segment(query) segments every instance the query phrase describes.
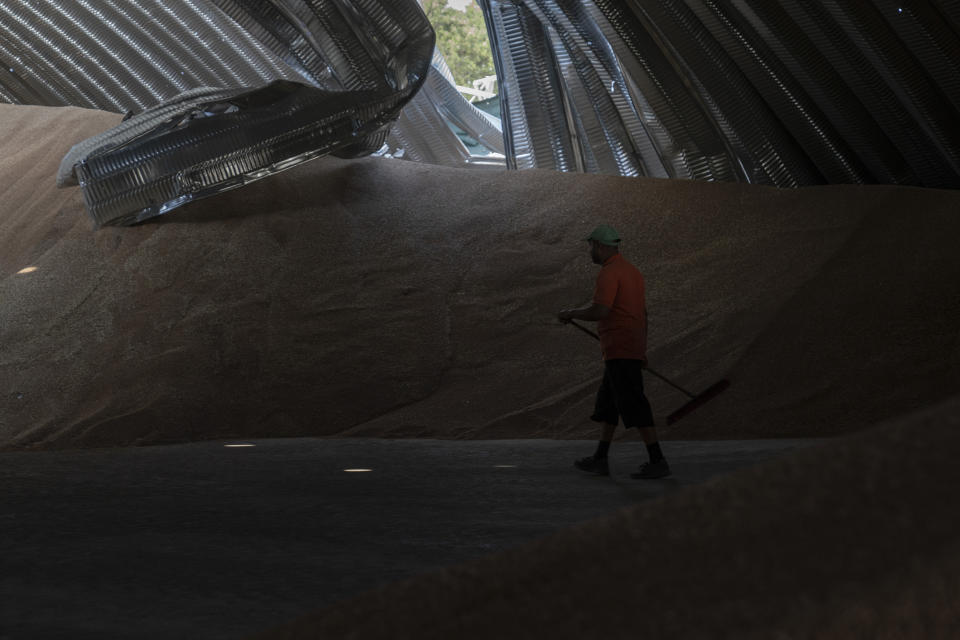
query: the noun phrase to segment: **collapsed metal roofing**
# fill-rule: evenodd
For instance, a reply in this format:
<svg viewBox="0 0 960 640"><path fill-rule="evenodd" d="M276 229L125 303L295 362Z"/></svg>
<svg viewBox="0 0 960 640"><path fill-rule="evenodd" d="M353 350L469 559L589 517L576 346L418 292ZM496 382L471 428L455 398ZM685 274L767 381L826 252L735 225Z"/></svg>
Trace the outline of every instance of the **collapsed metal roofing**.
<svg viewBox="0 0 960 640"><path fill-rule="evenodd" d="M487 21L500 88L501 121L478 110L461 97L434 41L433 31L415 0L0 0L0 101L18 104L67 105L109 110L129 115L118 127L79 145L65 158L58 182L82 185L87 206L97 224L130 224L329 152L346 157L375 153L446 165L488 164L637 176L739 181L788 187L827 183L885 183L960 188L960 0L478 0ZM477 140L490 154L473 156L452 130L451 123Z"/></svg>

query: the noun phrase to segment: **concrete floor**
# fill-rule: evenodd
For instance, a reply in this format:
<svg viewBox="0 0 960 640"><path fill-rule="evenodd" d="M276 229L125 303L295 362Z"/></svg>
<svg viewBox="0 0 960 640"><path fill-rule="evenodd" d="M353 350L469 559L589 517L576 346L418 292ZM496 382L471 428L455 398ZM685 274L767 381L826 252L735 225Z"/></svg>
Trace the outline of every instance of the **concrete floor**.
<svg viewBox="0 0 960 640"><path fill-rule="evenodd" d="M611 452L612 475L608 479L584 475L571 467L574 459L593 452L594 442L535 440L462 441L345 439L279 439L120 449L0 453L0 640L55 638L236 638L272 627L318 607L415 574L505 549L572 525L816 442L811 440L665 442L663 446L675 475L656 481L633 481L628 475L645 456L641 442L616 443Z"/></svg>

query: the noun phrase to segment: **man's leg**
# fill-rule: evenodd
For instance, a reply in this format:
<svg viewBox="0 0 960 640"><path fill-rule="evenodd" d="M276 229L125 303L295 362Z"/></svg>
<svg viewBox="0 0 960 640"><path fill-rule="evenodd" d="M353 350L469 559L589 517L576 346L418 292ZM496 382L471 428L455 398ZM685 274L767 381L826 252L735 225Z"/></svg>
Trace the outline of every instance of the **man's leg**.
<svg viewBox="0 0 960 640"><path fill-rule="evenodd" d="M609 475L608 453L617 425L604 422L601 431L596 451L592 456L580 459L575 462L575 467L583 471L600 475Z"/></svg>
<svg viewBox="0 0 960 640"><path fill-rule="evenodd" d="M641 427L640 431L648 452L649 462L640 465L640 469L636 472L631 474L631 478L638 479L656 479L665 477L671 475L670 468L661 450L656 431L654 427Z"/></svg>
<svg viewBox="0 0 960 640"><path fill-rule="evenodd" d="M652 412L649 402L645 395L642 372L642 366L639 361L626 360L616 361L615 370L611 376L619 410L623 418L625 426L638 428L647 450L649 462L641 465L638 472L630 475L637 479L651 479L664 477L670 475L669 466L663 454L659 443Z"/></svg>
<svg viewBox="0 0 960 640"><path fill-rule="evenodd" d="M608 374L605 368L604 377L596 396L594 412L591 416L592 420L602 423L600 435L596 451L593 455L575 461L575 468L599 475L609 475L608 453L619 419L613 399Z"/></svg>
<svg viewBox="0 0 960 640"><path fill-rule="evenodd" d="M664 459L659 443L657 433L655 427L641 427L639 430L642 438L646 446L649 458L652 464Z"/></svg>
<svg viewBox="0 0 960 640"><path fill-rule="evenodd" d="M609 449L617 426L617 424L603 423L598 443L597 449L594 455L594 458L607 458Z"/></svg>
<svg viewBox="0 0 960 640"><path fill-rule="evenodd" d="M640 427L639 430L644 443L649 445L653 443L658 442L658 438L655 427Z"/></svg>
<svg viewBox="0 0 960 640"><path fill-rule="evenodd" d="M604 423L601 429L600 441L609 443L612 442L613 437L616 429L617 428L617 424Z"/></svg>
<svg viewBox="0 0 960 640"><path fill-rule="evenodd" d="M662 478L671 475L669 466L661 450L655 427L641 427L640 432L647 449L649 458L649 462L640 465L639 471L631 474L631 478L638 479L653 479Z"/></svg>

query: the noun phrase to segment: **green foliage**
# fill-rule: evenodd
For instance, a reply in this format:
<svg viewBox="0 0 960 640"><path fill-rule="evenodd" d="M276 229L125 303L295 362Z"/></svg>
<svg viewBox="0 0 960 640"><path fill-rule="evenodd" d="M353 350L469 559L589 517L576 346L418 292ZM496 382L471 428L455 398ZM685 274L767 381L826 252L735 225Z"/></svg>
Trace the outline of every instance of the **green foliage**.
<svg viewBox="0 0 960 640"><path fill-rule="evenodd" d="M474 2L466 6L466 10L462 11L446 6L448 0L423 0L423 10L433 26L437 37L437 46L445 58L458 85L471 87L472 81L495 73L490 46L482 11Z"/></svg>

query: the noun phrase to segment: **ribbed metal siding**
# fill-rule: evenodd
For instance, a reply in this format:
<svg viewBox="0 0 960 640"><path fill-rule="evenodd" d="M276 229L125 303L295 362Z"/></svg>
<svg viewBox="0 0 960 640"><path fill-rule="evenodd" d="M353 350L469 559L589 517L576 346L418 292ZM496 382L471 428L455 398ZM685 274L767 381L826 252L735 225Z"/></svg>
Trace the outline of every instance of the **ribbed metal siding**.
<svg viewBox="0 0 960 640"><path fill-rule="evenodd" d="M739 180L786 187L835 182L908 184L960 188L960 0L478 0L487 19L501 88L502 139L439 76L402 122L403 132L389 143L398 156L401 136L412 146L406 156L455 165L471 161L445 128L452 121L504 156L509 167L718 180ZM415 5L398 0L136 0L0 0L0 100L28 104L74 105L119 111L141 111L193 88L252 88L277 79L298 81L331 91L370 91L381 85L409 81L383 64L388 49L403 50L403 29ZM368 107L357 105L361 117L371 117Z"/></svg>

